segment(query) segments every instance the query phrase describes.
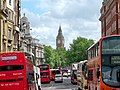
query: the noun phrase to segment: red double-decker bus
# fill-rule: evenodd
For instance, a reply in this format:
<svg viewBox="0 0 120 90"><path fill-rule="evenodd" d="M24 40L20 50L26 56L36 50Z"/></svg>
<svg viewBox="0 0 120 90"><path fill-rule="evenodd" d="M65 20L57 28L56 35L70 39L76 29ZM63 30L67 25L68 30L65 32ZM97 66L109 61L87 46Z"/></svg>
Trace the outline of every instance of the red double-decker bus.
<svg viewBox="0 0 120 90"><path fill-rule="evenodd" d="M26 57L24 53L22 52L8 52L4 53L0 53L0 90L36 90L35 82L33 81L35 81L34 79L35 75L34 77L34 71L32 62L28 59Z"/></svg>
<svg viewBox="0 0 120 90"><path fill-rule="evenodd" d="M88 50L88 59L87 64L88 68L87 66L88 72L88 90L120 90L120 35L115 35L117 36L113 35L115 36L102 37L98 42L91 46Z"/></svg>
<svg viewBox="0 0 120 90"><path fill-rule="evenodd" d="M41 64L40 66L39 64L41 78L41 83L50 83L51 79L50 78L50 65L48 64Z"/></svg>

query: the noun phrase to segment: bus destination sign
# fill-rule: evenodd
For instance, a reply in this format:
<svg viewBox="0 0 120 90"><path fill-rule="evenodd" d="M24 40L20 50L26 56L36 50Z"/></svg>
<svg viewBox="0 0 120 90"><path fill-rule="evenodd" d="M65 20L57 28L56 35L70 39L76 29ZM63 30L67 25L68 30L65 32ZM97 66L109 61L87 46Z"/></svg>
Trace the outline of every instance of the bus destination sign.
<svg viewBox="0 0 120 90"><path fill-rule="evenodd" d="M120 64L120 56L111 56L111 64Z"/></svg>
<svg viewBox="0 0 120 90"><path fill-rule="evenodd" d="M2 62L3 61L12 60L16 60L17 58L17 56L8 56L4 57L1 57Z"/></svg>

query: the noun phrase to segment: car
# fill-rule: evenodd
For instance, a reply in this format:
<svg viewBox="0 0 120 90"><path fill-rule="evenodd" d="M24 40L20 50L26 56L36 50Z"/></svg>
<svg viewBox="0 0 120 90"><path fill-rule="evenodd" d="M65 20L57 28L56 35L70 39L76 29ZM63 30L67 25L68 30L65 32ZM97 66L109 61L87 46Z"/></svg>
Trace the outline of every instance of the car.
<svg viewBox="0 0 120 90"><path fill-rule="evenodd" d="M63 80L63 76L60 70L57 70L55 76L55 82L61 82L62 84Z"/></svg>
<svg viewBox="0 0 120 90"><path fill-rule="evenodd" d="M68 77L68 73L66 72L64 72L63 75L63 77Z"/></svg>

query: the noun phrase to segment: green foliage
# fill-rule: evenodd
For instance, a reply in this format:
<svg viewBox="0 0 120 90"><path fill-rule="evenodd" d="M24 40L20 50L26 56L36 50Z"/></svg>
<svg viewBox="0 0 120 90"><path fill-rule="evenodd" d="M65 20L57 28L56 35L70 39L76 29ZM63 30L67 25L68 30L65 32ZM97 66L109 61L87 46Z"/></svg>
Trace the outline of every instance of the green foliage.
<svg viewBox="0 0 120 90"><path fill-rule="evenodd" d="M66 66L66 60L65 62L66 54L66 50L62 48L58 49L54 49L50 46L45 46L44 49L45 62L46 60L45 64L46 63L50 64L51 68L56 68L61 66L62 67Z"/></svg>
<svg viewBox="0 0 120 90"><path fill-rule="evenodd" d="M63 67L67 66L66 65L66 50L63 48L60 48L56 49L56 51L59 56L59 60L60 60L58 64Z"/></svg>
<svg viewBox="0 0 120 90"><path fill-rule="evenodd" d="M67 57L70 61L70 63L79 62L79 61L87 59L87 54L86 50L94 43L94 41L90 39L89 40L85 38L79 37L75 40L74 39L72 44L70 44L70 49L68 51Z"/></svg>
<svg viewBox="0 0 120 90"><path fill-rule="evenodd" d="M94 43L94 41L90 39L89 40L85 38L79 37L76 39L74 39L72 44L70 44L70 49L67 50L67 51L63 48L54 49L50 46L44 46L44 54L46 63L50 64L51 68L56 68L60 66L63 67L69 66L71 63L78 62L82 60L88 59L87 58L87 54L86 50Z"/></svg>

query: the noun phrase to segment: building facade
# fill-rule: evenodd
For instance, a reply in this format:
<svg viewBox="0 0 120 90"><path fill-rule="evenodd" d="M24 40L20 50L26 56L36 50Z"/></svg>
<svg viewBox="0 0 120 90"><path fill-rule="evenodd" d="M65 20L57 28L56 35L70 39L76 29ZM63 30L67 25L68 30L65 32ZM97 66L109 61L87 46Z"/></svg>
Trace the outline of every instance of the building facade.
<svg viewBox="0 0 120 90"><path fill-rule="evenodd" d="M30 33L30 29L31 31L30 27L30 23L28 19L25 15L26 14L24 14L20 21L20 51L22 51L31 56L33 56L34 60L33 58L34 61L33 62L36 66L42 64L40 63L44 63L44 53L43 55L44 52L43 45L40 44L38 39L32 37Z"/></svg>
<svg viewBox="0 0 120 90"><path fill-rule="evenodd" d="M35 61L36 62L34 62L36 66L37 66L44 63L45 62L44 55L44 46L41 44L40 44L38 39L34 38L32 38L32 52L34 53Z"/></svg>
<svg viewBox="0 0 120 90"><path fill-rule="evenodd" d="M101 15L99 20L101 21L101 35L102 37L115 34L120 34L120 0L103 0L101 9L100 10Z"/></svg>
<svg viewBox="0 0 120 90"><path fill-rule="evenodd" d="M64 37L62 33L62 30L60 25L59 27L58 34L56 38L56 46L57 50L59 48L65 48L64 45L65 42Z"/></svg>
<svg viewBox="0 0 120 90"><path fill-rule="evenodd" d="M14 51L19 50L19 27L20 11L20 0L0 0L0 5L1 3L0 8L0 52Z"/></svg>
<svg viewBox="0 0 120 90"><path fill-rule="evenodd" d="M24 15L20 20L20 51L26 52L27 53L31 53L32 55L32 44L31 46L32 40L32 36L30 34L30 22L29 22L27 17L25 15L24 13Z"/></svg>

